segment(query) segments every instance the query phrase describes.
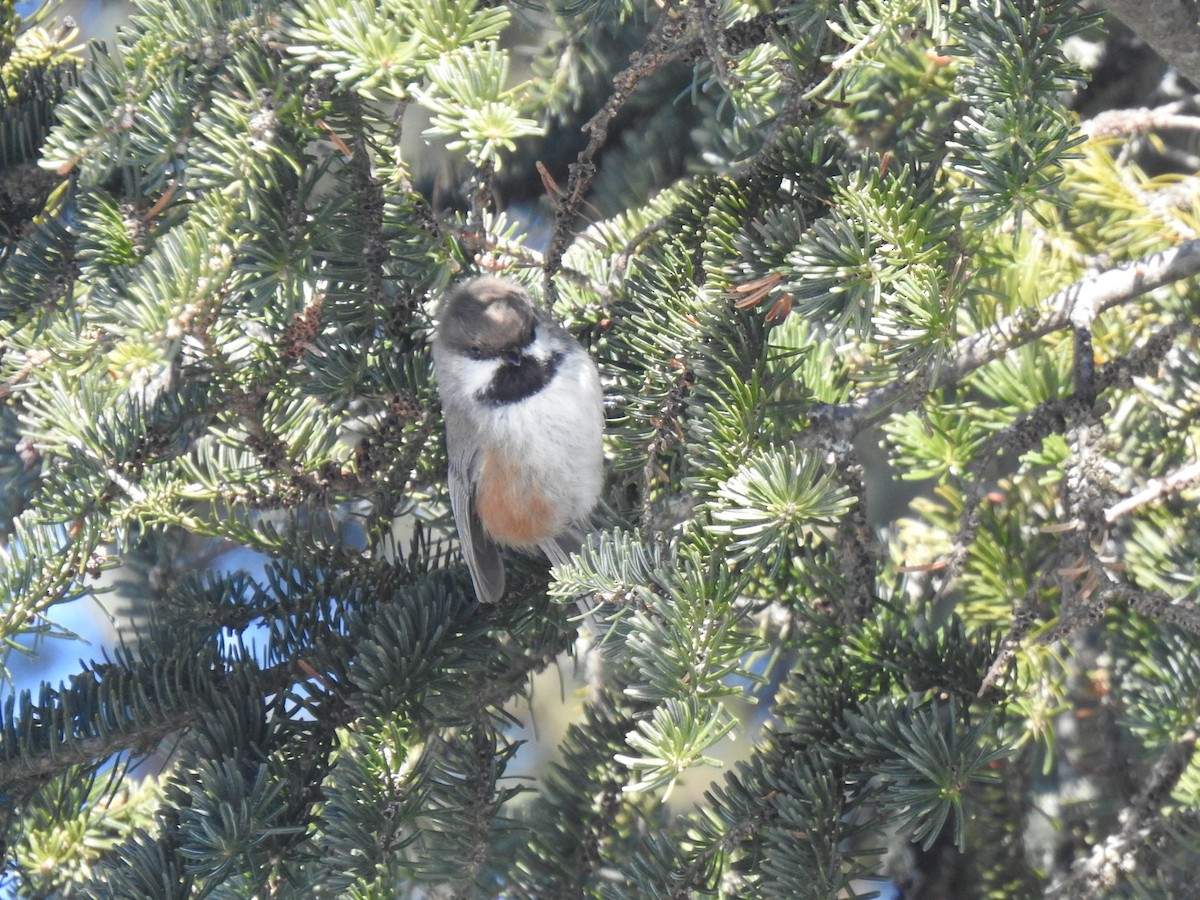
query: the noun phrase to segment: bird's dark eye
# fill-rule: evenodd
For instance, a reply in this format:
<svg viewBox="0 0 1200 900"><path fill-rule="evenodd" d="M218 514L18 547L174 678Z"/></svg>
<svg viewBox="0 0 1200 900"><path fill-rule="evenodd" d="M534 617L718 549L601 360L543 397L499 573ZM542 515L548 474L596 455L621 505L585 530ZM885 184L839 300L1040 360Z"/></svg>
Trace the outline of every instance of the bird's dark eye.
<svg viewBox="0 0 1200 900"><path fill-rule="evenodd" d="M483 349L480 345L474 344L469 346L468 351L468 355L473 359L482 359L484 355Z"/></svg>

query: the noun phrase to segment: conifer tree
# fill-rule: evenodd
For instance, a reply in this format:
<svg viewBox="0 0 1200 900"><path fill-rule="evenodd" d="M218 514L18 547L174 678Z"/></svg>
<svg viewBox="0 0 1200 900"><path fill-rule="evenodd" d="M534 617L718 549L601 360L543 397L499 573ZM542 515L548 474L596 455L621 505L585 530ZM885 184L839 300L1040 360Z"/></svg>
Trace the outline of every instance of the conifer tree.
<svg viewBox="0 0 1200 900"><path fill-rule="evenodd" d="M1065 50L1101 21L1071 0L789 0L557 0L544 10L460 0L141 0L127 29L76 67L65 60L72 37L39 27L53 48L22 81L5 76L0 138L7 165L36 158L43 174L5 215L0 272L0 468L4 481L0 583L6 652L57 634L55 607L121 583L132 624L121 647L81 662L69 681L9 695L0 715L0 817L9 885L26 897L836 897L893 881L918 897L1176 896L1200 876L1200 770L1194 760L1200 698L1197 322L1200 198L1194 180L1146 175L1128 152L1133 137L1195 124L1195 106L1079 118L1068 107L1085 74ZM486 270L519 280L584 342L602 369L607 397L607 484L595 535L566 567L511 556L508 594L494 607L476 604L447 513L444 445L428 343L437 298L453 280ZM574 650L580 630L597 644L596 674L553 760L532 781L513 778L530 678ZM743 751L696 801L673 809L665 798L732 733ZM915 485L901 506L885 501L889 474ZM5 2L0 40L11 55L17 20Z"/></svg>

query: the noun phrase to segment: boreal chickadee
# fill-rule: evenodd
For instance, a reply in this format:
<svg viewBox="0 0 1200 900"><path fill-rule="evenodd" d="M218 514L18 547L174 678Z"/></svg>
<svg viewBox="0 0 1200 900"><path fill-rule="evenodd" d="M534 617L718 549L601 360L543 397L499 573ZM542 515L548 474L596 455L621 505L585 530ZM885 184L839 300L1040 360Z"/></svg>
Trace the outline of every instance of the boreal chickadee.
<svg viewBox="0 0 1200 900"><path fill-rule="evenodd" d="M446 424L451 504L463 551L479 601L494 604L504 593L505 575L500 546L528 550L540 548L554 565L564 563L580 546L601 491L603 476L603 397L597 369L587 352L513 281L487 275L458 283L443 298L433 348L435 372Z"/></svg>

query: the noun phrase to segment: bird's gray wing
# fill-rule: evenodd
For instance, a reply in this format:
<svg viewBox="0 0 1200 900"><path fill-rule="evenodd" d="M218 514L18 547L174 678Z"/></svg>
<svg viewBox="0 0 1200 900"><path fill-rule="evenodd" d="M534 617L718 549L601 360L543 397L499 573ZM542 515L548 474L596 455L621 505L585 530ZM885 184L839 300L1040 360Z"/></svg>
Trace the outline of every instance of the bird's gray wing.
<svg viewBox="0 0 1200 900"><path fill-rule="evenodd" d="M554 566L560 566L567 563L571 554L577 553L582 547L587 534L578 524L574 524L553 538L540 542L538 546Z"/></svg>
<svg viewBox="0 0 1200 900"><path fill-rule="evenodd" d="M451 451L448 470L448 482L452 510L459 534L461 550L471 575L477 598L481 603L492 604L498 602L503 594L505 585L505 574L503 562L498 546L488 537L476 512L472 487L472 480L469 476L473 460L468 454L459 454Z"/></svg>

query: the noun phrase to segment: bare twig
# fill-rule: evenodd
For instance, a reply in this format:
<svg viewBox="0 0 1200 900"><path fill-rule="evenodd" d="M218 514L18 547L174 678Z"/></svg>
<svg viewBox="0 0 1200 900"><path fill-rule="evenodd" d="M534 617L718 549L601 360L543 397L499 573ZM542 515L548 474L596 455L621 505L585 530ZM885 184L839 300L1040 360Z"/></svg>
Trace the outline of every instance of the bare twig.
<svg viewBox="0 0 1200 900"><path fill-rule="evenodd" d="M782 12L767 12L734 24L725 29L720 39L720 43L725 53L730 55L742 52L765 42L770 38L772 32L780 23L783 17ZM704 37L682 45L679 49L677 58L686 63L694 63L710 52L710 44Z"/></svg>
<svg viewBox="0 0 1200 900"><path fill-rule="evenodd" d="M977 694L981 698L987 695L996 683L1004 674L1019 650L1022 642L1035 622L1038 597L1048 581L1049 572L1044 569L1033 582L1020 602L1014 609L1011 623L1008 632L1002 641L998 652L983 679Z"/></svg>
<svg viewBox="0 0 1200 900"><path fill-rule="evenodd" d="M710 63L717 78L723 86L728 87L729 79L728 51L725 42L725 32L721 27L721 6L714 0L699 0L687 6L689 18L699 31L706 50L705 54Z"/></svg>
<svg viewBox="0 0 1200 900"><path fill-rule="evenodd" d="M1195 462L1159 479L1152 479L1140 490L1104 510L1105 523L1112 524L1123 516L1142 506L1156 502L1169 495L1200 484L1200 462Z"/></svg>
<svg viewBox="0 0 1200 900"><path fill-rule="evenodd" d="M665 216L651 221L629 240L624 246L614 262L612 279L617 282L621 280L634 254L641 245L655 235L661 232L669 221L669 217Z"/></svg>
<svg viewBox="0 0 1200 900"><path fill-rule="evenodd" d="M765 13L721 31L705 28L703 37L679 44L689 22L673 7L668 5L655 23L641 48L630 57L630 64L614 77L612 94L581 130L589 135L588 143L569 167L565 195L557 205L554 229L546 252L544 264L547 296L553 297L552 276L559 270L562 258L569 244L578 212L596 170L595 157L607 139L610 125L639 84L671 62L693 63L709 54L714 54L712 61L718 72L724 71L724 54L738 53L765 41L781 19L780 13Z"/></svg>
<svg viewBox="0 0 1200 900"><path fill-rule="evenodd" d="M471 227L448 222L441 226L443 230L451 232L463 239L470 238L480 242L480 249L512 257L518 264L517 268L544 268L545 258L543 254L519 241L510 240L499 235L488 233L479 234L472 231ZM560 266L558 272L565 279L597 296L603 302L609 302L613 298L610 289L580 270L565 266Z"/></svg>
<svg viewBox="0 0 1200 900"><path fill-rule="evenodd" d="M552 276L557 272L569 242L579 207L596 172L595 156L606 140L611 123L637 86L678 56L678 50L672 46L684 32L687 23L669 8L662 12L646 39L642 48L632 54L629 66L616 75L613 81L613 91L602 107L581 129L589 135L589 142L570 166L565 196L557 205L554 230L546 254L545 265L547 296L553 296Z"/></svg>
<svg viewBox="0 0 1200 900"><path fill-rule="evenodd" d="M1074 338L1073 357L1075 394L1086 404L1094 402L1096 394L1095 375L1095 361L1092 337L1092 332L1097 311L1093 298L1081 294L1070 313L1070 320Z"/></svg>
<svg viewBox="0 0 1200 900"><path fill-rule="evenodd" d="M1046 300L1040 309L1019 310L985 331L960 339L947 360L933 360L907 383L890 384L876 389L854 400L820 410L814 418L819 423L853 435L889 414L914 408L924 399L924 391L916 391L912 383L924 378L929 390L956 384L969 374L1010 351L1070 325L1077 304L1086 303L1099 314L1165 285L1200 275L1200 240L1192 240L1126 265L1086 278L1059 291Z"/></svg>
<svg viewBox="0 0 1200 900"><path fill-rule="evenodd" d="M857 501L840 523L838 529L839 551L837 555L844 580L845 589L840 598L839 611L843 620L849 623L858 622L872 615L878 604L876 583L885 551L878 536L868 520L866 502L867 492L863 480L864 469L852 442L840 439L830 440L825 450L835 463L839 480Z"/></svg>
<svg viewBox="0 0 1200 900"><path fill-rule="evenodd" d="M1110 582L1110 575L1094 548L1093 541L1102 541L1103 527L1099 520L1099 510L1104 497L1100 472L1100 446L1104 439L1104 431L1098 411L1094 409L1095 390L1087 400L1087 409L1072 421L1064 432L1071 456L1065 465L1060 488L1060 502L1064 509L1067 528L1061 532L1058 573L1061 580L1058 630L1062 631L1062 637L1101 621L1107 606L1107 597L1102 588Z"/></svg>
<svg viewBox="0 0 1200 900"><path fill-rule="evenodd" d="M1183 101L1156 108L1144 108L1109 110L1081 123L1080 130L1083 134L1096 137L1135 135L1170 129L1200 131L1200 116L1183 114L1179 110L1185 106Z"/></svg>
<svg viewBox="0 0 1200 900"><path fill-rule="evenodd" d="M1125 584L1115 584L1105 592L1104 599L1122 603L1146 617L1177 626L1194 634L1200 634L1200 606L1189 600L1178 600L1161 591L1144 591Z"/></svg>

